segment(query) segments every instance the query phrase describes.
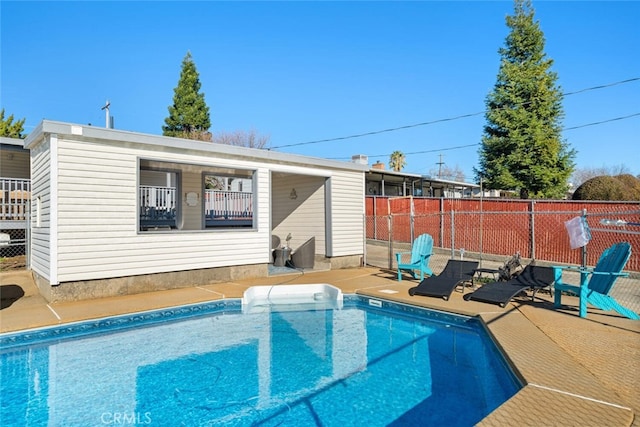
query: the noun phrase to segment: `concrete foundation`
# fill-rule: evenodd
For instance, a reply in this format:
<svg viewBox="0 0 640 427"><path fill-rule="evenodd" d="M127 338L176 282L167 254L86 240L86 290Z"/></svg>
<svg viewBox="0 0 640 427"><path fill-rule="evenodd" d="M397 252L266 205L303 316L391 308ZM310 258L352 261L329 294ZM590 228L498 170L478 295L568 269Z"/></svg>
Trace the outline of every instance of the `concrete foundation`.
<svg viewBox="0 0 640 427"><path fill-rule="evenodd" d="M101 279L83 281L65 282L52 287L47 280L34 272L33 277L41 295L49 302L65 302L137 294L154 291L202 286L214 283L263 277L267 277L269 272L267 263L250 265L235 266L183 271ZM324 263L318 263L317 267L323 269L339 269L360 267L362 263L362 255L328 258L323 257Z"/></svg>
<svg viewBox="0 0 640 427"><path fill-rule="evenodd" d="M49 285L48 281L36 273L32 274L42 296L49 302L63 302L102 298L123 295L127 295L171 289L184 288L245 279L268 276L268 269L266 264L258 264L254 265L248 265L173 272L142 275L83 281L65 282L55 286Z"/></svg>
<svg viewBox="0 0 640 427"><path fill-rule="evenodd" d="M363 266L363 255L353 255L349 256L335 257L329 258L331 267L332 270L350 268L357 268Z"/></svg>

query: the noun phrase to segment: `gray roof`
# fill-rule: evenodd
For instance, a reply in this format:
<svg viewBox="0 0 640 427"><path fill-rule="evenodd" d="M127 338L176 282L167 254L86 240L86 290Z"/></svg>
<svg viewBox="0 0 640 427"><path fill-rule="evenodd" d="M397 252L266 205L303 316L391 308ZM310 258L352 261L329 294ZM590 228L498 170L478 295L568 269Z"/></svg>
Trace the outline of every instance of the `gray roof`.
<svg viewBox="0 0 640 427"><path fill-rule="evenodd" d="M0 144L3 145L9 146L24 147L24 144L25 140L23 139L4 137L0 137Z"/></svg>
<svg viewBox="0 0 640 427"><path fill-rule="evenodd" d="M147 134L100 127L44 120L30 133L25 141L25 147L30 148L37 144L48 134L53 134L73 136L73 139L101 141L99 140L117 141L123 143L135 143L159 149L179 149L213 153L223 157L239 157L272 163L285 163L365 172L368 166L351 162L347 162L279 152L263 149L249 148L209 142Z"/></svg>
<svg viewBox="0 0 640 427"><path fill-rule="evenodd" d="M456 181L436 178L426 175L407 173L400 171L384 170L386 169L368 168L369 177L374 174L389 177L393 177L392 181L397 181L401 182L406 180L415 181L422 180L420 181L426 182L437 183L452 187L480 188L480 185L473 183Z"/></svg>

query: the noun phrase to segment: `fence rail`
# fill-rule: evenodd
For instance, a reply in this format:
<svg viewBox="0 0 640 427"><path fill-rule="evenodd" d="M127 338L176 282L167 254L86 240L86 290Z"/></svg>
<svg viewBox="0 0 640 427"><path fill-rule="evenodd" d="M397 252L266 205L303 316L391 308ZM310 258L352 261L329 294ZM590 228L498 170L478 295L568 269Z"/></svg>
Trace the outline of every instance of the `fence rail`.
<svg viewBox="0 0 640 427"><path fill-rule="evenodd" d="M0 177L0 220L7 221L25 221L27 209L25 205L29 203L31 196L31 184L29 179L5 178Z"/></svg>
<svg viewBox="0 0 640 427"><path fill-rule="evenodd" d="M140 224L142 229L161 226L172 227L176 226L177 211L176 208L176 188L172 187L152 186L139 186L140 210Z"/></svg>
<svg viewBox="0 0 640 427"><path fill-rule="evenodd" d="M494 268L500 265L514 253L519 252L523 258L547 265L558 265L565 264L594 266L605 249L618 241L628 241L632 247L632 254L625 268L631 277L620 279L612 294L624 305L640 312L640 207L638 203L605 203L577 204L558 202L543 203L528 201L497 201L493 202L466 201L458 203L443 199L392 199L382 200L378 197L374 200L367 200L367 214L365 218L366 239L368 244L367 263L384 268L395 268L395 253L408 250L414 238L423 233L431 234L434 239L434 248L440 256L434 258L433 271L440 272L448 258L462 256L478 259L485 267ZM592 238L584 248L571 249L565 222L581 215L588 224Z"/></svg>
<svg viewBox="0 0 640 427"><path fill-rule="evenodd" d="M236 226L251 225L253 216L253 193L247 192L211 190L206 190L204 196L204 213L207 226ZM140 186L139 193L141 210L140 215L141 226L143 229L161 226L175 227L178 216L177 205L177 195L175 187Z"/></svg>
<svg viewBox="0 0 640 427"><path fill-rule="evenodd" d="M139 188L140 204L141 208L153 208L157 210L171 210L176 208L176 188L172 187L146 186L140 186Z"/></svg>
<svg viewBox="0 0 640 427"><path fill-rule="evenodd" d="M205 217L208 219L214 219L218 218L225 219L248 219L253 217L253 193L246 192L209 190L205 190Z"/></svg>
<svg viewBox="0 0 640 427"><path fill-rule="evenodd" d="M588 265L594 265L605 248L618 241L629 241L635 250L627 266L630 271L640 272L640 225L640 202L584 202L515 200L471 200L423 198L396 198L366 197L367 214L366 237L371 240L410 243L415 236L424 233L432 234L435 246L440 248L471 251L484 255L508 256L518 251L524 257L558 263L578 264L583 261L583 251L571 249L565 222L577 216L584 216L591 230L592 238L586 248Z"/></svg>
<svg viewBox="0 0 640 427"><path fill-rule="evenodd" d="M0 270L4 270L8 264L12 264L12 259L23 258L26 254L26 246L28 231L28 221L30 209L31 191L31 184L29 179L8 178L0 177Z"/></svg>

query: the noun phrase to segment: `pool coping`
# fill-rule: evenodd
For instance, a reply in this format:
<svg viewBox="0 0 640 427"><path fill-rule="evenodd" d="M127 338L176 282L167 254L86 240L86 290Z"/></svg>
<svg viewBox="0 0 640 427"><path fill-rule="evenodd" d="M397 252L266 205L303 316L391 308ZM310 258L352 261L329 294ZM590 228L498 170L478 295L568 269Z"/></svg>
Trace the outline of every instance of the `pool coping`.
<svg viewBox="0 0 640 427"><path fill-rule="evenodd" d="M592 425L623 426L640 425L634 414L638 411L631 398L624 399L585 366L585 362L553 340L544 330L544 322L561 322L568 335L583 328L589 334L606 334L610 332L599 324L612 325L635 338L640 331L640 322L608 317L600 321L599 314L590 315L598 320L598 324L590 324L588 320L578 318L575 312L549 310L547 306L514 302L503 308L473 301L463 301L461 292L455 292L448 302L438 298L410 297L407 291L416 282L405 280L398 283L394 273L379 268L360 268L235 281L134 295L107 298L96 300L49 304L35 292L27 291L27 297L0 311L0 332L7 332L164 308L230 298L240 298L245 289L255 285L329 283L346 292L480 318L525 385L517 394L480 422L480 426L526 425ZM30 286L30 273L0 274L0 283L18 283L26 289ZM610 363L621 363L620 356L612 354Z"/></svg>
<svg viewBox="0 0 640 427"><path fill-rule="evenodd" d="M634 411L629 407L613 392L609 390L588 371L574 360L516 309L512 307L504 313L487 313L475 314L458 310L451 312L480 318L507 360L521 380L523 387L519 392L480 422L478 426L543 425L565 426L574 425L586 426L590 425L627 426L631 425L634 419ZM360 290L359 294L380 298L379 289ZM425 301L414 304L428 308L443 309L440 305L436 307ZM531 364L532 356L541 363ZM397 301L406 302L405 297L398 297ZM528 339L523 341L519 335L526 335ZM553 363L543 363L550 358ZM514 325L518 326L514 335Z"/></svg>

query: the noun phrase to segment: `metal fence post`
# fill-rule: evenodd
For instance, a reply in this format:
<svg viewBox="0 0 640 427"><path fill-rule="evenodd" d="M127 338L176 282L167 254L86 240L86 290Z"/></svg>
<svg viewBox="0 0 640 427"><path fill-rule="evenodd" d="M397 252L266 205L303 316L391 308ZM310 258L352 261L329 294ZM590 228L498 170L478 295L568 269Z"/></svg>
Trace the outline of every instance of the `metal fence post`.
<svg viewBox="0 0 640 427"><path fill-rule="evenodd" d="M440 197L440 229L438 246L440 247L444 247L444 241L443 243L444 235L444 199Z"/></svg>
<svg viewBox="0 0 640 427"><path fill-rule="evenodd" d="M454 226L455 222L454 216L455 218L454 210L452 209L450 214L451 218L451 259L455 259L455 224Z"/></svg>
<svg viewBox="0 0 640 427"><path fill-rule="evenodd" d="M378 240L377 231L377 196L373 196L373 215L374 219L373 228L373 236L374 240Z"/></svg>
<svg viewBox="0 0 640 427"><path fill-rule="evenodd" d="M25 266L27 270L30 270L31 264L30 260L31 258L31 199L30 202L26 204L25 232Z"/></svg>
<svg viewBox="0 0 640 427"><path fill-rule="evenodd" d="M480 178L480 193L479 208L480 212L479 223L479 266L482 267L483 253L483 195L484 191L483 186L483 180L484 179Z"/></svg>
<svg viewBox="0 0 640 427"><path fill-rule="evenodd" d="M587 263L587 246L586 244L582 246L582 264L583 272L586 267ZM587 209L583 207L582 214L583 220L583 224L587 224ZM581 284L583 283L581 280Z"/></svg>
<svg viewBox="0 0 640 427"><path fill-rule="evenodd" d="M388 231L389 229L388 236L388 267L391 271L393 269L393 265L392 254L393 251L392 246L392 216L389 212L388 217Z"/></svg>
<svg viewBox="0 0 640 427"><path fill-rule="evenodd" d="M535 200L531 200L530 205L530 259L536 259L535 242Z"/></svg>
<svg viewBox="0 0 640 427"><path fill-rule="evenodd" d="M367 265L367 216L365 211L363 214L363 256L362 265L363 267ZM374 217L374 224L375 222L375 215Z"/></svg>
<svg viewBox="0 0 640 427"><path fill-rule="evenodd" d="M411 197L410 200L410 243L412 244L414 240L415 232L414 223L415 219L414 210L413 197Z"/></svg>

